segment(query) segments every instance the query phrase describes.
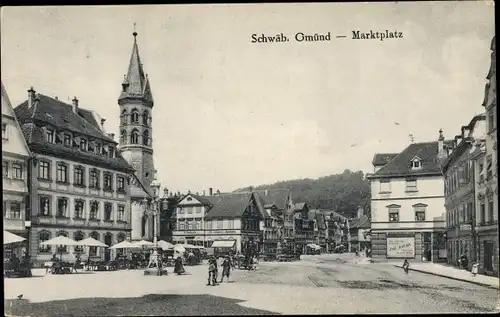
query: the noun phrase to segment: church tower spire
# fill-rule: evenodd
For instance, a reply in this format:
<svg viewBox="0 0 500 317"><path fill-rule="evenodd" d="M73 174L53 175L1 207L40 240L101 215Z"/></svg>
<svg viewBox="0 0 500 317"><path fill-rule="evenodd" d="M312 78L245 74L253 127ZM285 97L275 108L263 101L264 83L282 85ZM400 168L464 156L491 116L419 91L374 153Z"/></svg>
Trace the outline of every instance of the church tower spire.
<svg viewBox="0 0 500 317"><path fill-rule="evenodd" d="M119 148L123 157L133 166L139 179L142 181L144 185L149 186L153 180L154 174L152 133L152 119L153 99L147 74L145 74L143 65L140 58L136 31L134 22L133 42L133 46L128 68L123 80L121 92L118 100L118 104L120 108L120 137Z"/></svg>

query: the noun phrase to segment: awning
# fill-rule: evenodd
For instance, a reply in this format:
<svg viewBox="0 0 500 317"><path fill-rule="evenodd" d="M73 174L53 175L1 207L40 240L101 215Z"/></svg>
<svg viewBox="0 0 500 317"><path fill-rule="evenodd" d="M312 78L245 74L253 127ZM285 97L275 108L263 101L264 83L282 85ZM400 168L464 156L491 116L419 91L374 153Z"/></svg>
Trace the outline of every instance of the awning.
<svg viewBox="0 0 500 317"><path fill-rule="evenodd" d="M315 244L307 244L307 247L314 249L321 249L321 247Z"/></svg>
<svg viewBox="0 0 500 317"><path fill-rule="evenodd" d="M234 246L235 242L234 240L217 240L219 241L214 241L211 247L214 248L230 248Z"/></svg>
<svg viewBox="0 0 500 317"><path fill-rule="evenodd" d="M4 230L3 233L4 242L3 243L4 245L16 243L26 240L26 239L22 237L9 232Z"/></svg>

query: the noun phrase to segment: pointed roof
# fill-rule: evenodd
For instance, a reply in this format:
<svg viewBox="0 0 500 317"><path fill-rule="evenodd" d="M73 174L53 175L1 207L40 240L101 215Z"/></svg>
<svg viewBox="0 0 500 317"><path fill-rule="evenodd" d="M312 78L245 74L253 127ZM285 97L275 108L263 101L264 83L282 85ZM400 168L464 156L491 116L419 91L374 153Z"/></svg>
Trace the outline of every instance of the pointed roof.
<svg viewBox="0 0 500 317"><path fill-rule="evenodd" d="M119 102L125 99L139 99L153 106L153 99L149 82L147 75L145 74L139 53L137 42L137 33L135 32L133 33L134 39L132 53L130 59L127 73L122 84L122 90L120 96L118 100Z"/></svg>
<svg viewBox="0 0 500 317"><path fill-rule="evenodd" d="M248 205L251 201L252 193L246 192L241 193L236 193L222 194L210 196L203 196L211 202L212 208L208 212L205 217L205 219L222 218L238 218L242 217Z"/></svg>
<svg viewBox="0 0 500 317"><path fill-rule="evenodd" d="M9 120L14 123L16 130L17 128L18 133L16 136L14 131L12 134L12 139L14 143L8 142L3 142L2 146L2 150L8 152L13 152L26 156L30 156L31 154L24 135L23 130L16 116L10 100L4 87L3 82L0 82L1 88L1 99L2 117L6 117L8 121ZM17 140L17 144L21 143L23 147L19 147L15 144Z"/></svg>

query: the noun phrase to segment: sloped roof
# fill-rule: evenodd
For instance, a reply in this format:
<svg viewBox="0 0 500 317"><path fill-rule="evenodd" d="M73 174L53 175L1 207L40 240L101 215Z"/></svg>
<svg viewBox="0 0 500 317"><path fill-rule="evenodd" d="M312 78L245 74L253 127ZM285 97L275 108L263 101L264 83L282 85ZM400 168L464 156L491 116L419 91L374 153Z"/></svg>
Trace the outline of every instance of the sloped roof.
<svg viewBox="0 0 500 317"><path fill-rule="evenodd" d="M83 135L90 139L98 139L116 147L117 143L105 134L99 127L91 111L79 107L78 114L74 113L71 105L41 94L38 94L33 106L28 108L28 101L25 101L14 109L27 143L31 151L59 157L70 157L74 160L105 168L115 169L130 172L134 171L133 167L127 163L118 151L115 152L115 157L111 158L105 155L100 155L92 152L82 151L77 146L69 147L59 144L47 143L41 125L49 125L59 131L65 131L72 132L78 135Z"/></svg>
<svg viewBox="0 0 500 317"><path fill-rule="evenodd" d="M20 124L15 114L15 112L9 97L2 82L0 80L1 90L1 110L2 116L5 116L14 122L15 127L20 133L12 136L13 141L11 144L10 140L2 145L2 150L8 152L11 150L14 150L16 154L31 156L31 154L24 135L23 129ZM16 141L23 144L21 148L16 146ZM9 135L9 139L11 138Z"/></svg>
<svg viewBox="0 0 500 317"><path fill-rule="evenodd" d="M350 226L352 228L364 229L371 228L371 223L369 218L368 215L364 215L359 218L357 218L351 221Z"/></svg>
<svg viewBox="0 0 500 317"><path fill-rule="evenodd" d="M387 163L387 164L375 173L370 175L369 178L386 177L429 175L441 175L441 171L437 156L438 152L438 141L431 142L413 143ZM412 169L410 162L416 156L420 158L422 167L418 169Z"/></svg>
<svg viewBox="0 0 500 317"><path fill-rule="evenodd" d="M306 203L304 202L297 202L299 203L295 203L294 206L294 210L296 211L300 211L304 209L306 205Z"/></svg>
<svg viewBox="0 0 500 317"><path fill-rule="evenodd" d="M137 42L137 33L133 32L134 40L132 52L130 59L127 73L125 76L122 86L122 90L118 100L121 100L129 98L134 99L139 99L145 101L149 103L153 106L153 99L148 77L147 76L144 71L142 62L139 53Z"/></svg>
<svg viewBox="0 0 500 317"><path fill-rule="evenodd" d="M254 190L254 193L257 193L260 198L261 196L264 205L275 205L279 209L284 210L288 209L287 203L290 193L290 189L271 189L267 190Z"/></svg>
<svg viewBox="0 0 500 317"><path fill-rule="evenodd" d="M205 217L206 219L217 218L232 218L241 217L245 211L249 203L253 193L243 192L245 193L234 193L222 194L210 196L204 196L204 198L209 200L212 206L212 207L208 212Z"/></svg>
<svg viewBox="0 0 500 317"><path fill-rule="evenodd" d="M186 198L186 197L190 196L195 199L199 201L202 204L206 206L210 206L212 204L210 200L207 198L208 196L197 195L192 193L187 193L180 198L179 201L180 202Z"/></svg>
<svg viewBox="0 0 500 317"><path fill-rule="evenodd" d="M373 158L372 163L372 165L377 166L384 165L388 163L391 160L399 154L395 153L376 153Z"/></svg>

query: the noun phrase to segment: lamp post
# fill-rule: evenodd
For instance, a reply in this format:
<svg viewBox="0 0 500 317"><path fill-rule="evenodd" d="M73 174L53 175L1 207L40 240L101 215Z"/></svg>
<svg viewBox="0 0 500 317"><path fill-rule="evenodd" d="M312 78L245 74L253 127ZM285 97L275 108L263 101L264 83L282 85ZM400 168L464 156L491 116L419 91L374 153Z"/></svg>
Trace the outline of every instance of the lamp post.
<svg viewBox="0 0 500 317"><path fill-rule="evenodd" d="M156 176L156 170L154 174L154 179L150 185L151 189L153 190L153 194L151 198L151 202L149 203L148 199L144 197L143 204L144 202L145 213L153 216L153 238L154 250L151 256L149 261L148 268L156 266L157 270L157 275L161 275L161 267L159 263L158 254L158 237L157 239L158 231L158 219L159 211L161 208L161 199L159 199L159 190L161 185ZM148 210L148 206L150 207Z"/></svg>

